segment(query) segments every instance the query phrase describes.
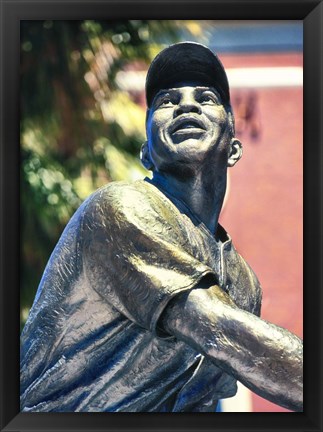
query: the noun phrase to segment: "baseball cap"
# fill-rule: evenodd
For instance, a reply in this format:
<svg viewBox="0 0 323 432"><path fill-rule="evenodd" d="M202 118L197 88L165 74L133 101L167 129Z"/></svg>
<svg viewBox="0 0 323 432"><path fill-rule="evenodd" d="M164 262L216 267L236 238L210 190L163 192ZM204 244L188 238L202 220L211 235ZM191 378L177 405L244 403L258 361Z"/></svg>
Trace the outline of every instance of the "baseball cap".
<svg viewBox="0 0 323 432"><path fill-rule="evenodd" d="M230 104L230 99L229 86L227 76L223 66L217 55L210 50L207 46L194 42L187 41L174 44L169 46L160 52L153 60L148 70L146 78L146 98L147 106L150 107L155 95L162 89L169 88L180 81L197 81L209 86L214 87L219 93L224 104Z"/></svg>

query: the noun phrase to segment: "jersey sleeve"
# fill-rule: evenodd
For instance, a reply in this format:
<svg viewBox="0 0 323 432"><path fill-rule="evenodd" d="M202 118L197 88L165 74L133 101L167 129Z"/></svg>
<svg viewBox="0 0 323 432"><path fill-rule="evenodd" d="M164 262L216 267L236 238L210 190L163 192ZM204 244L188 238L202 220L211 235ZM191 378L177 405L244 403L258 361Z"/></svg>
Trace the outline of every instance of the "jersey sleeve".
<svg viewBox="0 0 323 432"><path fill-rule="evenodd" d="M205 275L214 275L212 269L198 260L190 253L188 236L176 208L160 198L148 193L146 189L141 190L131 185L124 185L116 183L100 191L90 201L84 216L82 229L83 233L83 264L88 282L107 302L138 325L161 335L155 325L170 299L180 292L192 289Z"/></svg>
<svg viewBox="0 0 323 432"><path fill-rule="evenodd" d="M228 269L226 285L226 290L237 306L242 309L258 316L261 314L262 290L260 283L255 273L241 255L236 250L232 244L227 255L227 267Z"/></svg>

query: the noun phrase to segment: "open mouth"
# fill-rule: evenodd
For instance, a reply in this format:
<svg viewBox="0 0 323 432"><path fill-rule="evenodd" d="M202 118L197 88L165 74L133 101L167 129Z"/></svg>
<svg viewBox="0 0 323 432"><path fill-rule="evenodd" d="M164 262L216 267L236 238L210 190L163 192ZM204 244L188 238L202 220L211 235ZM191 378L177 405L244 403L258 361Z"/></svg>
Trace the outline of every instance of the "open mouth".
<svg viewBox="0 0 323 432"><path fill-rule="evenodd" d="M176 120L174 125L172 128L171 133L174 134L182 134L193 133L197 132L200 133L205 132L205 128L202 122L201 121L194 118L190 118L184 117L186 118L180 118Z"/></svg>

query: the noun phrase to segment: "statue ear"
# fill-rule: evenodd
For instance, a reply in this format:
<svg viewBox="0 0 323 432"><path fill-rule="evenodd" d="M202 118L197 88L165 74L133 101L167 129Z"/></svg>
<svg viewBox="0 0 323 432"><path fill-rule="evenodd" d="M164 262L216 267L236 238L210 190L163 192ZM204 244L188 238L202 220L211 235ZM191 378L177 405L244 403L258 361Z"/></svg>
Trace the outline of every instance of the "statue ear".
<svg viewBox="0 0 323 432"><path fill-rule="evenodd" d="M146 169L148 170L152 170L154 166L152 161L151 160L150 154L147 141L146 141L142 144L141 148L140 155L141 162Z"/></svg>
<svg viewBox="0 0 323 432"><path fill-rule="evenodd" d="M229 167L233 167L238 161L242 156L243 152L242 146L241 142L237 139L236 138L232 138L230 145L230 151L227 166Z"/></svg>

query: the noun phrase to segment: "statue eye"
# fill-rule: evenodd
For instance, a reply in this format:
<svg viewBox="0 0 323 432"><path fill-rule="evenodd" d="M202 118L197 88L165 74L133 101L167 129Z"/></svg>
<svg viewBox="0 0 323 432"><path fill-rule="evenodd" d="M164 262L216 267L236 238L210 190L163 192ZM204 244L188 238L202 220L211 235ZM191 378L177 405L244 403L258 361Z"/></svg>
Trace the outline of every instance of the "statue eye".
<svg viewBox="0 0 323 432"><path fill-rule="evenodd" d="M211 104L216 104L218 103L218 99L216 95L213 93L209 93L209 92L201 95L200 103Z"/></svg>
<svg viewBox="0 0 323 432"><path fill-rule="evenodd" d="M159 104L160 106L164 106L171 105L173 104L172 99L171 101L170 97L166 97L162 98Z"/></svg>
<svg viewBox="0 0 323 432"><path fill-rule="evenodd" d="M155 108L156 109L168 107L170 107L175 104L174 97L171 95L167 93L165 94L163 94L157 95L155 99L154 100L153 104Z"/></svg>

